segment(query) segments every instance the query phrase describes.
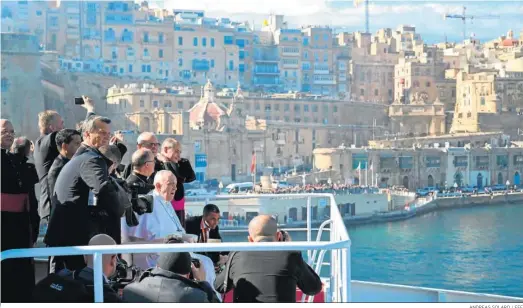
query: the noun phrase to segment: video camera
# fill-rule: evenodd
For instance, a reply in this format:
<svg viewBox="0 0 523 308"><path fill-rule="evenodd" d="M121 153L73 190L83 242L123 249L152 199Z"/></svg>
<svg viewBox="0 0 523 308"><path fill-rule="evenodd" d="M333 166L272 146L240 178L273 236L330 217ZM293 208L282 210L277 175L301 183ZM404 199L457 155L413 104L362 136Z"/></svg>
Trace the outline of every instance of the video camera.
<svg viewBox="0 0 523 308"><path fill-rule="evenodd" d="M135 214L142 215L148 213L152 213L154 200L152 195L147 195L139 194L140 191L150 191L154 189L154 185L149 184L145 183L135 183L131 184L127 184L126 186L131 195L131 208L126 209L125 214L126 222L129 227L134 227L139 224L138 220Z"/></svg>

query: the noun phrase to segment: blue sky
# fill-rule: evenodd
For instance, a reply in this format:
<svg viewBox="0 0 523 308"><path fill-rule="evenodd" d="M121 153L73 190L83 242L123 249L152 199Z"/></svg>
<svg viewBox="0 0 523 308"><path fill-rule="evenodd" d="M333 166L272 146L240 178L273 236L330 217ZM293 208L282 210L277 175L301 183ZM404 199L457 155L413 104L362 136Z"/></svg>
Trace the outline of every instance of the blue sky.
<svg viewBox="0 0 523 308"><path fill-rule="evenodd" d="M425 1L390 1L386 0L378 1L370 1L370 27L372 32L384 27L395 28L400 24L414 25L425 40L430 43L442 41L447 37L448 41L462 40L462 21L458 19L443 19L444 13L461 14L463 6L467 6L467 14L476 16L495 15L500 17L496 19L466 21L468 35L474 33L476 38L483 40L492 39L504 34L510 29L514 30L516 37L523 28L523 0L515 1ZM286 19L291 26L310 25L328 25L337 28L342 27L348 31L364 30L364 10L363 5L355 7L352 0L193 0L189 1L165 0L163 1L151 1L163 6L167 9L198 9L205 10L208 16L217 17L230 17L235 20L242 21L247 20L259 28L268 14L273 13L286 15Z"/></svg>

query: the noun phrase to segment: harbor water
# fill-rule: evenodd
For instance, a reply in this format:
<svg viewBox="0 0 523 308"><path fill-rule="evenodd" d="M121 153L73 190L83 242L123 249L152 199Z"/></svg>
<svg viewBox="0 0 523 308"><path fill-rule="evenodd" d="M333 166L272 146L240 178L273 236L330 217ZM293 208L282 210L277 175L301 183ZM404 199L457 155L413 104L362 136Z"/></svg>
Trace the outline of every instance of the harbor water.
<svg viewBox="0 0 523 308"><path fill-rule="evenodd" d="M499 204L447 210L441 210L403 221L349 227L349 232L352 242L352 280L358 280L426 287L523 297L523 204ZM246 241L247 233L233 234L228 233L223 235L225 241ZM306 240L306 233L290 233L294 240ZM321 274L328 274L328 269L324 268ZM325 241L328 235L324 234Z"/></svg>

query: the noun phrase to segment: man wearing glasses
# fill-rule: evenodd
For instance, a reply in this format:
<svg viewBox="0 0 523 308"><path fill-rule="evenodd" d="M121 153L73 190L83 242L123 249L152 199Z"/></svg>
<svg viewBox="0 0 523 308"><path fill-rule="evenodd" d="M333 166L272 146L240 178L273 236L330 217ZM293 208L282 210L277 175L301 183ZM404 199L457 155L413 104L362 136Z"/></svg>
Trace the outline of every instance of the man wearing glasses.
<svg viewBox="0 0 523 308"><path fill-rule="evenodd" d="M156 158L159 152L160 144L154 134L150 132L143 132L138 136L137 141L137 149L140 150L146 149L151 151L153 155L154 159L154 165L153 163L154 168L153 172L148 178L148 184L153 184L154 177L157 171L164 170L163 164ZM127 165L127 166L123 174L123 178L128 179L133 173L133 162L131 159L131 164Z"/></svg>
<svg viewBox="0 0 523 308"><path fill-rule="evenodd" d="M137 190L138 194L148 194L152 189L147 186L150 185L151 179L154 179L154 176L152 176L155 172L155 157L151 150L145 148L136 150L131 157L132 173L127 177L126 181L129 186L136 184L138 186Z"/></svg>

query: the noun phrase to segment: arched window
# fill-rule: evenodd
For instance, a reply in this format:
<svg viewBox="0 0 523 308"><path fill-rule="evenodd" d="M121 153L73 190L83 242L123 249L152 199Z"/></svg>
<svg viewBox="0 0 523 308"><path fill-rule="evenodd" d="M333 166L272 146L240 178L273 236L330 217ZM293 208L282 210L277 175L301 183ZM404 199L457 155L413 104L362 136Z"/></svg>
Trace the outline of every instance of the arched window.
<svg viewBox="0 0 523 308"><path fill-rule="evenodd" d="M104 36L104 40L107 41L111 41L111 42L115 40L115 33L113 29L111 28L109 28L109 29L105 31Z"/></svg>
<svg viewBox="0 0 523 308"><path fill-rule="evenodd" d="M149 56L149 52L147 48L144 48L143 52L143 56Z"/></svg>
<svg viewBox="0 0 523 308"><path fill-rule="evenodd" d="M498 185L502 185L504 184L503 180L503 176L501 172L498 173L497 183Z"/></svg>

